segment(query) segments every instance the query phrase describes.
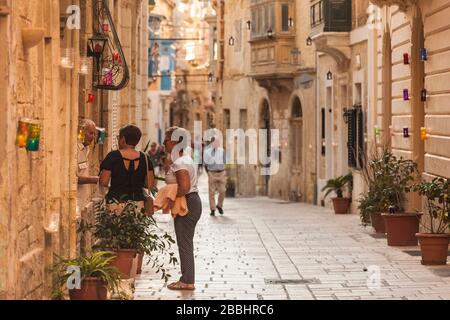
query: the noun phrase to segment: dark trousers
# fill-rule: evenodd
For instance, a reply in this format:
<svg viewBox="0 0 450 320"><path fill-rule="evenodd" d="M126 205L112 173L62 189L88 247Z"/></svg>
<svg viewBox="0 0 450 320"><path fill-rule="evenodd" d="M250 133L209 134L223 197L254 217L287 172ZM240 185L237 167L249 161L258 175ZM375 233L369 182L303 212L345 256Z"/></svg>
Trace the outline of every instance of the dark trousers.
<svg viewBox="0 0 450 320"><path fill-rule="evenodd" d="M180 263L182 276L179 281L188 284L195 284L195 272L194 249L193 240L195 232L195 228L201 216L202 208L201 200L198 193L192 193L187 195L186 196L188 209L188 213L185 217L179 216L176 217L174 223L176 236L180 259Z"/></svg>

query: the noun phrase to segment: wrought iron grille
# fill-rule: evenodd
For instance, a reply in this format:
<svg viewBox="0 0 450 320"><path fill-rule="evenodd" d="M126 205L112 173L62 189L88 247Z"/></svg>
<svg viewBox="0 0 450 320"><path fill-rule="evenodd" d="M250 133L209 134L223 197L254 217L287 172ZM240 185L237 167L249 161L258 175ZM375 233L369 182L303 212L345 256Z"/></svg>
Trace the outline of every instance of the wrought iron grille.
<svg viewBox="0 0 450 320"><path fill-rule="evenodd" d="M126 60L109 8L106 0L94 0L93 11L93 30L94 34L103 34L108 40L102 55L98 62L94 58L93 79L93 85L95 89L114 90L120 90L127 86L130 78L128 66Z"/></svg>

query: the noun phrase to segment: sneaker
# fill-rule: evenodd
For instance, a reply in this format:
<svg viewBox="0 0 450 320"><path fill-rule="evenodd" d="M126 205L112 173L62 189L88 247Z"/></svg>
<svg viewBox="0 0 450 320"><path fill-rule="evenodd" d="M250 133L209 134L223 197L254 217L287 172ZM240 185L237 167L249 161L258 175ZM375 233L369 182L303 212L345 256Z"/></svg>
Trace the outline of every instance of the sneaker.
<svg viewBox="0 0 450 320"><path fill-rule="evenodd" d="M213 216L215 216L215 210L211 210L211 211L210 215Z"/></svg>
<svg viewBox="0 0 450 320"><path fill-rule="evenodd" d="M221 207L217 207L218 210L221 215L225 214L224 213L223 209Z"/></svg>

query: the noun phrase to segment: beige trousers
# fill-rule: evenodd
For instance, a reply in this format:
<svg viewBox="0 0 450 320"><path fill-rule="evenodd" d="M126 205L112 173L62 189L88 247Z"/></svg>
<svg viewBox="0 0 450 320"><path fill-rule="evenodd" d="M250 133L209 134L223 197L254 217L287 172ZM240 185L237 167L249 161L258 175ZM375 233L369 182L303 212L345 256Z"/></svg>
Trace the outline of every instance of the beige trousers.
<svg viewBox="0 0 450 320"><path fill-rule="evenodd" d="M217 207L223 208L224 198L225 200L226 186L227 180L225 171L221 172L208 172L208 176L209 180L208 179L209 191L209 201L211 210L215 210L216 208L215 195L217 191L219 195Z"/></svg>

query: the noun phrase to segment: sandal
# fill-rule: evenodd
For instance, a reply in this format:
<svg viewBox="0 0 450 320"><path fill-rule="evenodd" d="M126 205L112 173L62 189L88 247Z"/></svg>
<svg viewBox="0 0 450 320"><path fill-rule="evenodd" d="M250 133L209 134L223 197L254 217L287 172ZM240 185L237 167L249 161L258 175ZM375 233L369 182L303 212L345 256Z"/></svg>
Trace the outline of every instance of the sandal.
<svg viewBox="0 0 450 320"><path fill-rule="evenodd" d="M193 291L195 290L195 286L192 284L187 284L183 283L180 281L176 282L175 282L168 285L167 288L170 290L180 290Z"/></svg>

